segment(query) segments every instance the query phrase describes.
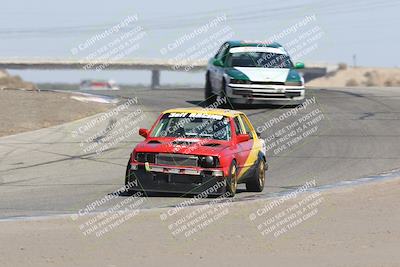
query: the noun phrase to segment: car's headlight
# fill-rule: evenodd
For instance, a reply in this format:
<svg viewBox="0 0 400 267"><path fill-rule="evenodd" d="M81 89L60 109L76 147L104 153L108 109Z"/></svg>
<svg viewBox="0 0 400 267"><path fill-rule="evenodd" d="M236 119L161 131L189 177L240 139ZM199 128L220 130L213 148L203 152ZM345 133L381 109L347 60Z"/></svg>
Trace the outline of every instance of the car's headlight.
<svg viewBox="0 0 400 267"><path fill-rule="evenodd" d="M230 82L236 84L251 84L251 81L247 80L232 79L230 79Z"/></svg>
<svg viewBox="0 0 400 267"><path fill-rule="evenodd" d="M302 81L296 81L294 82L285 82L285 85L290 86L302 86L303 85Z"/></svg>
<svg viewBox="0 0 400 267"><path fill-rule="evenodd" d="M199 156L199 165L200 167L209 168L218 167L219 165L219 161L217 157L209 156Z"/></svg>

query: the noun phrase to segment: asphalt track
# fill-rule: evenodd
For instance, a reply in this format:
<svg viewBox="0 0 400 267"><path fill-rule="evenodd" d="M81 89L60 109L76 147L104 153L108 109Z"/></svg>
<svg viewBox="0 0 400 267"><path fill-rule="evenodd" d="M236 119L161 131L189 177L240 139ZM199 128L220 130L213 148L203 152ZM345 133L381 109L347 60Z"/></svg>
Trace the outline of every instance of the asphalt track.
<svg viewBox="0 0 400 267"><path fill-rule="evenodd" d="M270 168L267 172L267 180L264 193L250 193L240 190L234 199L243 200L256 197L267 197L276 193L296 188L308 181L315 179L317 185L325 185L375 174L400 167L400 92L398 88L378 88L338 89L308 89L307 99L315 99L315 103L269 128L262 133L263 138L270 137L286 126L290 126L301 117L316 109L323 114L323 119L315 124L319 128L314 132L306 136L291 146L276 153L273 148L268 150L268 159ZM113 192L123 185L126 162L132 149L142 138L135 133L99 155L92 151L83 151L80 144L86 138L82 135L74 136L71 133L87 123L90 118L36 131L0 138L0 219L18 217L76 213L87 205ZM178 89L136 90L135 89L101 93L129 98L137 97L138 105L133 105L118 116L124 116L133 110L142 109L144 118L137 126L149 127L161 111L169 108L202 105L203 97L203 89ZM241 107L256 127L262 127L265 123L286 113L292 109L265 106L259 107ZM187 199L187 196L176 196L156 195L146 199L141 208L166 207L176 205ZM100 206L97 210L105 210L128 196L122 195ZM85 137L106 128L110 121L105 121L94 126Z"/></svg>

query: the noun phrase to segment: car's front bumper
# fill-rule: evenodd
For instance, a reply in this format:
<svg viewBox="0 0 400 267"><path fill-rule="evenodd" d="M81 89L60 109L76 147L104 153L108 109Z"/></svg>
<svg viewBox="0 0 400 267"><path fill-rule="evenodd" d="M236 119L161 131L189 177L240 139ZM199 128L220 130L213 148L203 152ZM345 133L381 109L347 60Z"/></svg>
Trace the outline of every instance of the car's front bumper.
<svg viewBox="0 0 400 267"><path fill-rule="evenodd" d="M237 103L249 104L252 103L289 104L300 104L304 100L305 94L305 90L304 86L297 86L275 85L254 85L232 84L227 85L227 94L232 102Z"/></svg>
<svg viewBox="0 0 400 267"><path fill-rule="evenodd" d="M130 189L137 191L152 192L164 192L185 194L190 195L204 193L207 195L220 195L226 192L225 180L221 169L207 170L196 168L186 168L170 166L142 165L144 164L137 165L133 164L128 174L129 175Z"/></svg>

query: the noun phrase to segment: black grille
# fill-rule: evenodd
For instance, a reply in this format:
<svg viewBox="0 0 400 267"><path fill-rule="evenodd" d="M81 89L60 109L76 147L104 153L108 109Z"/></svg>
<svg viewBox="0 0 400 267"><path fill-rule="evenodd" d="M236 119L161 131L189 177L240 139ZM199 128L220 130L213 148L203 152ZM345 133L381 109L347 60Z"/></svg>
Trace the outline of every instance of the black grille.
<svg viewBox="0 0 400 267"><path fill-rule="evenodd" d="M191 155L175 154L158 154L156 157L156 162L157 164L161 164L173 166L193 166L197 167L198 165L198 157L196 156Z"/></svg>
<svg viewBox="0 0 400 267"><path fill-rule="evenodd" d="M282 82L266 81L265 82L259 81L255 82L251 81L251 84L256 85L283 85L286 83Z"/></svg>
<svg viewBox="0 0 400 267"><path fill-rule="evenodd" d="M265 92L258 92L250 90L240 89L233 89L232 91L234 95L239 95L257 98L289 98L302 96L300 92L287 92L283 93Z"/></svg>
<svg viewBox="0 0 400 267"><path fill-rule="evenodd" d="M137 153L136 158L137 161L140 162L145 163L143 162L155 163L155 154L153 153Z"/></svg>

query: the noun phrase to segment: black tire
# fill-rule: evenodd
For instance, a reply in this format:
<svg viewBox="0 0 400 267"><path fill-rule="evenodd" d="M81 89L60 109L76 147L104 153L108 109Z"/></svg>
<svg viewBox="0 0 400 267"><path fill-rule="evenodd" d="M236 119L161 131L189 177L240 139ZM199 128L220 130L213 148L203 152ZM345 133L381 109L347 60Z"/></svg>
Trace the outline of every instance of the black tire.
<svg viewBox="0 0 400 267"><path fill-rule="evenodd" d="M265 173L266 165L264 160L259 158L256 168L255 172L253 177L249 178L249 179L246 183L246 190L252 192L262 192L264 188L265 182Z"/></svg>
<svg viewBox="0 0 400 267"><path fill-rule="evenodd" d="M215 102L217 97L212 91L212 88L211 83L209 78L209 74L207 72L206 77L205 85L205 89L204 91L205 95L204 95L206 103L210 104Z"/></svg>
<svg viewBox="0 0 400 267"><path fill-rule="evenodd" d="M131 182L132 181L131 176L130 170L131 168L130 161L128 161L127 168L126 167L125 182L125 186L126 186L128 191L132 190L131 189L131 188L128 187L129 182Z"/></svg>
<svg viewBox="0 0 400 267"><path fill-rule="evenodd" d="M226 179L226 191L229 192L229 197L233 197L236 193L237 187L237 166L235 161L232 161L229 171L229 175Z"/></svg>
<svg viewBox="0 0 400 267"><path fill-rule="evenodd" d="M225 79L223 79L222 86L220 93L220 97L223 98L225 97L226 99L226 104L224 104L224 108L230 109L234 109L234 106L231 100L232 99L228 97L226 91L226 83Z"/></svg>

